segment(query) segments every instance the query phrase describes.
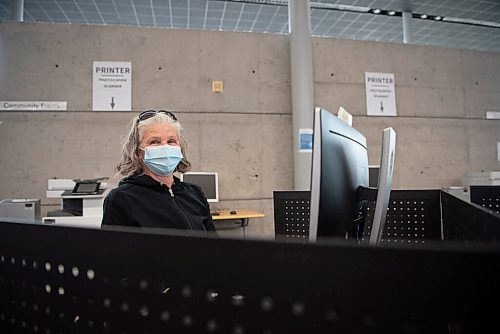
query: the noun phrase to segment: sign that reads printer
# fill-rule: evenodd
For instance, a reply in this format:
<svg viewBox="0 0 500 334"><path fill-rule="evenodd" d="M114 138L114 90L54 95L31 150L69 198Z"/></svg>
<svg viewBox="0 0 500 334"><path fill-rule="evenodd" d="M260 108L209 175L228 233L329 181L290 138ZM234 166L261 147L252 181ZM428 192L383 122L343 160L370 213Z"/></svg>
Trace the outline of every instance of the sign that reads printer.
<svg viewBox="0 0 500 334"><path fill-rule="evenodd" d="M132 73L131 62L105 62L95 61L93 64L93 111L131 111L131 83Z"/></svg>
<svg viewBox="0 0 500 334"><path fill-rule="evenodd" d="M367 115L372 116L396 116L395 88L394 73L376 73L366 72L365 75L366 100L367 108Z"/></svg>

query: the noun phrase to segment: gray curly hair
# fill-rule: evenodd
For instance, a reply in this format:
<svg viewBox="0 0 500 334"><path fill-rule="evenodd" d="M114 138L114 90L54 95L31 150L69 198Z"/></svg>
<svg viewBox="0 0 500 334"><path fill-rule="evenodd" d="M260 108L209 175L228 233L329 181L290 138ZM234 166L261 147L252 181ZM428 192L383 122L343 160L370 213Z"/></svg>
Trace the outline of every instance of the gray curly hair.
<svg viewBox="0 0 500 334"><path fill-rule="evenodd" d="M176 131L179 138L181 151L183 155L183 158L175 170L181 173L189 172L191 165L186 156L187 147L187 143L181 135L182 125L174 117L162 112L157 112L155 115L144 120L139 121L139 115L135 117L132 121L129 133L127 137L125 137L122 143L122 157L119 163L117 164L116 169L120 174L126 177L138 174L143 174L145 171L145 166L141 157L139 146L144 134L146 128L151 125L156 124L167 124L173 127Z"/></svg>

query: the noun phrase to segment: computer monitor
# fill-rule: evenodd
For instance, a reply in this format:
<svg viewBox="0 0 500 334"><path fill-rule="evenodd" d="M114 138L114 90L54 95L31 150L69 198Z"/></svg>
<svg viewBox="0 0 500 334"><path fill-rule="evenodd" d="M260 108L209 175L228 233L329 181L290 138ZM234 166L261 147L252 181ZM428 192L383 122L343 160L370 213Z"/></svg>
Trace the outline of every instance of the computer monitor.
<svg viewBox="0 0 500 334"><path fill-rule="evenodd" d="M377 186L378 189L377 194L375 210L373 215L373 219L369 241L369 245L378 245L380 242L385 224L387 213L387 208L389 203L392 186L392 182L394 166L396 142L396 132L390 127L383 130L382 143L382 148Z"/></svg>
<svg viewBox="0 0 500 334"><path fill-rule="evenodd" d="M321 108L314 108L314 134L312 160L311 182L310 219L309 241L316 241L319 236L340 237L345 238L348 232L354 228L358 203L358 190L360 186L368 187L368 159L366 138L356 130L342 121L336 116Z"/></svg>
<svg viewBox="0 0 500 334"><path fill-rule="evenodd" d="M201 187L204 193L207 198L208 202L219 202L218 183L218 176L217 172L188 172L180 175L181 181L195 184Z"/></svg>

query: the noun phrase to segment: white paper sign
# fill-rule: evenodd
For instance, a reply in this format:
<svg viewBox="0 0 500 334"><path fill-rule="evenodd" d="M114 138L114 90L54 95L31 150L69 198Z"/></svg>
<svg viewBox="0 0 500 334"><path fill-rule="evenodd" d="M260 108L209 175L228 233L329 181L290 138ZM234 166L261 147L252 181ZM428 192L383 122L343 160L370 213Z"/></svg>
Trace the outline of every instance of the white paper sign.
<svg viewBox="0 0 500 334"><path fill-rule="evenodd" d="M350 126L352 126L353 118L353 116L349 113L342 107L339 107L338 114L338 118L340 119Z"/></svg>
<svg viewBox="0 0 500 334"><path fill-rule="evenodd" d="M367 115L374 116L396 116L395 88L394 75L393 73L379 73L365 72L366 103L367 105Z"/></svg>
<svg viewBox="0 0 500 334"><path fill-rule="evenodd" d="M25 111L51 110L67 110L67 101L0 101L0 110Z"/></svg>
<svg viewBox="0 0 500 334"><path fill-rule="evenodd" d="M487 111L486 114L486 118L489 119L500 119L500 112L494 111Z"/></svg>
<svg viewBox="0 0 500 334"><path fill-rule="evenodd" d="M299 129L299 152L312 152L313 144L313 130L309 128L301 128L303 129Z"/></svg>
<svg viewBox="0 0 500 334"><path fill-rule="evenodd" d="M131 62L93 62L93 111L131 111L131 87L132 73Z"/></svg>

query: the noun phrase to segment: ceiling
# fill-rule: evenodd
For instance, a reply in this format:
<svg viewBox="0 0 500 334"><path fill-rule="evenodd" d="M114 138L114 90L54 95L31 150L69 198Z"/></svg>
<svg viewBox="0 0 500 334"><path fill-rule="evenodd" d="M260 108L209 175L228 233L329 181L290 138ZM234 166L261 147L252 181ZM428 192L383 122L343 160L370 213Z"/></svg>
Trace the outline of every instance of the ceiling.
<svg viewBox="0 0 500 334"><path fill-rule="evenodd" d="M326 0L311 0L311 27L313 36L317 36L403 43L403 34L402 11L410 11L416 16L421 14L470 20L475 24L464 24L416 18L411 19L412 43L419 44L500 52L500 0ZM283 34L288 33L288 9L285 0L255 0L251 1L231 0L65 0L24 0L24 22L42 22L111 25L117 24L146 27L159 27L278 33ZM11 0L0 0L0 20L9 20L11 16ZM397 12L395 16L358 12L356 6ZM478 21L494 24L496 27L478 25ZM340 5L348 5L347 10L340 10Z"/></svg>

